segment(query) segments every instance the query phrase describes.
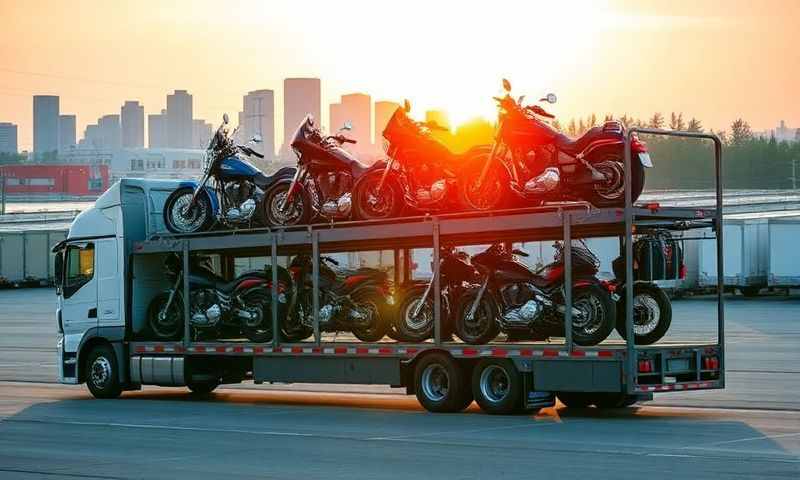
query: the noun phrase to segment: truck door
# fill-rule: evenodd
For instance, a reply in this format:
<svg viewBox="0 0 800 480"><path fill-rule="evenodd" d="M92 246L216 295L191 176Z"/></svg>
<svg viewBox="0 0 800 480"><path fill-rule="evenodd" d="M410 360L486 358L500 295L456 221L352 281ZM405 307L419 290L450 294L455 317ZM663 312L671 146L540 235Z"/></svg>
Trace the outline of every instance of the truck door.
<svg viewBox="0 0 800 480"><path fill-rule="evenodd" d="M95 268L95 242L80 242L67 244L64 255L64 270L61 311L64 334L64 350L70 352L75 352L85 332L98 324L98 292Z"/></svg>
<svg viewBox="0 0 800 480"><path fill-rule="evenodd" d="M98 326L103 327L112 327L125 326L121 319L120 294L121 280L118 273L117 238L108 238L95 241L96 268L98 309Z"/></svg>

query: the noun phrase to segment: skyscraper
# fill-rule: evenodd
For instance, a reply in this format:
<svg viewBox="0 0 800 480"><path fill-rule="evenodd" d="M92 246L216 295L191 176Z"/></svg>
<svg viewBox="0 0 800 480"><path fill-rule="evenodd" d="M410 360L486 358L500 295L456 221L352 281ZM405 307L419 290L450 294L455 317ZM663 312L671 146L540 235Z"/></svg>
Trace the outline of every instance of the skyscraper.
<svg viewBox="0 0 800 480"><path fill-rule="evenodd" d="M400 105L394 102L388 101L377 101L374 105L375 112L374 127L374 143L377 149L380 149L383 142L383 138L382 133L391 117L398 108L400 108Z"/></svg>
<svg viewBox="0 0 800 480"><path fill-rule="evenodd" d="M354 139L358 142L353 146L354 151L365 152L372 150L372 116L371 112L372 104L370 95L359 93L342 95L341 102L344 112L344 121L350 121L353 127L352 131L348 133L349 137ZM342 124L331 126L339 129Z"/></svg>
<svg viewBox="0 0 800 480"><path fill-rule="evenodd" d="M126 101L122 107L120 113L122 137L121 144L123 148L142 148L144 145L144 107L137 101Z"/></svg>
<svg viewBox="0 0 800 480"><path fill-rule="evenodd" d="M292 136L300 123L307 114L313 115L316 124L319 125L320 119L321 98L320 89L320 80L316 78L286 78L284 82L284 148L288 148Z"/></svg>
<svg viewBox="0 0 800 480"><path fill-rule="evenodd" d="M341 128L346 120L346 116L344 108L342 103L332 103L329 107L329 121L328 130L330 134L335 134L338 129Z"/></svg>
<svg viewBox="0 0 800 480"><path fill-rule="evenodd" d="M11 153L15 154L18 153L18 129L17 125L10 123L0 123L0 153Z"/></svg>
<svg viewBox="0 0 800 480"><path fill-rule="evenodd" d="M194 119L192 124L193 128L193 133L192 148L204 150L207 148L211 138L213 130L213 126L202 119Z"/></svg>
<svg viewBox="0 0 800 480"><path fill-rule="evenodd" d="M59 146L59 97L48 95L37 95L33 97L33 114L34 130L33 134L34 144L34 155L39 156L51 152L57 151Z"/></svg>
<svg viewBox="0 0 800 480"><path fill-rule="evenodd" d="M102 148L111 149L119 149L121 146L121 139L120 116L121 115L114 114L110 115L106 115L98 119L99 136L102 143Z"/></svg>
<svg viewBox="0 0 800 480"><path fill-rule="evenodd" d="M160 114L152 114L148 115L148 148L168 148L167 127L167 117L166 110L162 109Z"/></svg>
<svg viewBox="0 0 800 480"><path fill-rule="evenodd" d="M271 161L275 154L275 135L274 94L273 90L263 89L250 92L243 97L243 110L240 119L240 124L242 131L244 140L247 141L257 134L261 136L263 141L261 148L265 156L265 160Z"/></svg>
<svg viewBox="0 0 800 480"><path fill-rule="evenodd" d="M59 150L62 151L68 150L76 145L76 115L59 115Z"/></svg>
<svg viewBox="0 0 800 480"><path fill-rule="evenodd" d="M167 136L169 148L192 148L193 97L185 90L175 90L173 94L167 96L167 107L166 111L167 121Z"/></svg>

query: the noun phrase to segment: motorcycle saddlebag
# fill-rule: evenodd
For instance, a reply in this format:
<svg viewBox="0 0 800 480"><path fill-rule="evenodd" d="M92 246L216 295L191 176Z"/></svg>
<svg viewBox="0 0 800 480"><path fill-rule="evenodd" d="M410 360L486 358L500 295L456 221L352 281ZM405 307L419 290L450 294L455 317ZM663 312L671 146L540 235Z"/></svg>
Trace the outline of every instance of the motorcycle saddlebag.
<svg viewBox="0 0 800 480"><path fill-rule="evenodd" d="M667 232L660 231L640 237L634 243L633 249L634 259L634 279L638 281L672 280L680 278L684 263L682 243ZM612 268L617 279L625 279L625 264L624 257L620 256L612 262Z"/></svg>

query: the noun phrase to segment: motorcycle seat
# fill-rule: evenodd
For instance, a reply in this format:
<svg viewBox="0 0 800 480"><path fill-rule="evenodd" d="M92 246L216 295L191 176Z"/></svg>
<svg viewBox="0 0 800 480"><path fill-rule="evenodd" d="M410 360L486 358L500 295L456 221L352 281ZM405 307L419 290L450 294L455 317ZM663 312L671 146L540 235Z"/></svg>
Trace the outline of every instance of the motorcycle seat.
<svg viewBox="0 0 800 480"><path fill-rule="evenodd" d="M583 135L577 139L573 139L563 134L558 134L555 138L554 143L557 148L563 152L568 154L574 156L582 152L592 143L597 140L604 139L610 139L621 140L620 134L612 131L608 131L602 127L598 126L590 129Z"/></svg>
<svg viewBox="0 0 800 480"><path fill-rule="evenodd" d="M290 178L294 176L296 169L293 167L284 167L276 171L273 175L267 176L260 172L255 176L253 181L257 186L263 190L265 190L279 179L284 178Z"/></svg>
<svg viewBox="0 0 800 480"><path fill-rule="evenodd" d="M358 178L368 171L370 167L361 163L360 161L353 161L351 164L351 173L354 178Z"/></svg>
<svg viewBox="0 0 800 480"><path fill-rule="evenodd" d="M243 281L247 279L252 279L267 280L267 276L263 273L259 272L249 272L234 279L228 282L221 281L214 286L219 290L227 294L228 294L234 291L237 285L238 285Z"/></svg>

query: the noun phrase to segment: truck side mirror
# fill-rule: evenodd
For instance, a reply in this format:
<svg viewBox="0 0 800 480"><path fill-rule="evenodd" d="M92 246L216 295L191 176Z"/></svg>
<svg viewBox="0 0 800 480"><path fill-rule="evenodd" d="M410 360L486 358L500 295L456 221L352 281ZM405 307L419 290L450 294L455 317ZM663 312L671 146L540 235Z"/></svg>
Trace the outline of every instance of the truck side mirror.
<svg viewBox="0 0 800 480"><path fill-rule="evenodd" d="M63 277L64 251L63 249L56 252L54 260L54 279L57 290L60 294L63 284Z"/></svg>

